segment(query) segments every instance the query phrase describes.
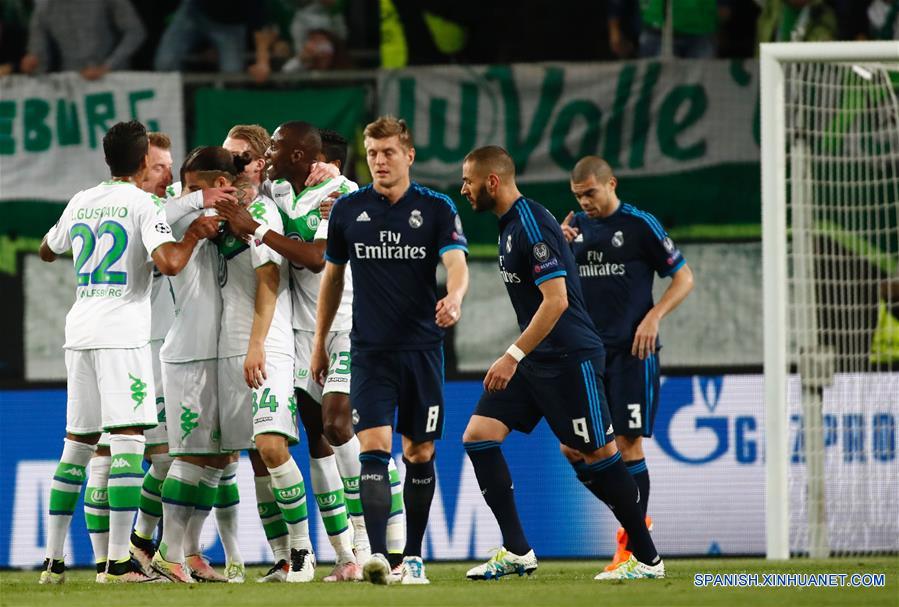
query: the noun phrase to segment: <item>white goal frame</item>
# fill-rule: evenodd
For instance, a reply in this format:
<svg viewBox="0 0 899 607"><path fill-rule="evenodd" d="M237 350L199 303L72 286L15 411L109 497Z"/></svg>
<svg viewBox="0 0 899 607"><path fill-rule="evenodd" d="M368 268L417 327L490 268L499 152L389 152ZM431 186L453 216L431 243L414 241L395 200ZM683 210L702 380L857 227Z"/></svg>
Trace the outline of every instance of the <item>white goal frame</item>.
<svg viewBox="0 0 899 607"><path fill-rule="evenodd" d="M783 62L808 62L813 63L899 61L899 41L877 42L768 43L761 45L760 60L762 217L762 243L765 431L766 519L766 555L768 559L790 559L788 470L789 454L789 425L787 397L789 320L787 312L788 283L787 266L787 190L785 92Z"/></svg>

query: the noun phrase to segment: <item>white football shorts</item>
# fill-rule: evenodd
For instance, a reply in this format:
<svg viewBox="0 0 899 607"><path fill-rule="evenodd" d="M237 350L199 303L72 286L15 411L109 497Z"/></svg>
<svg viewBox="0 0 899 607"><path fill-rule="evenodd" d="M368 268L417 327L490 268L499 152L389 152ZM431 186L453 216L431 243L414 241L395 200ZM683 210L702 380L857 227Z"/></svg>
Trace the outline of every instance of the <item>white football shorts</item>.
<svg viewBox="0 0 899 607"><path fill-rule="evenodd" d="M165 402L168 431L169 452L172 456L185 455L216 455L222 453L218 392L218 359L210 359L181 363L162 363L162 371L166 395L170 395Z"/></svg>
<svg viewBox="0 0 899 607"><path fill-rule="evenodd" d="M105 430L130 427L152 428L157 424L151 350L149 344L139 348L65 350L65 359L67 370L67 432L80 435L94 434Z"/></svg>
<svg viewBox="0 0 899 607"><path fill-rule="evenodd" d="M335 331L329 333L326 342L326 351L329 357L329 370L323 387L312 377L310 369L314 332L294 330L294 337L296 357L295 361L294 386L310 395L316 402L320 403L324 394L335 392L349 395L351 376L350 331Z"/></svg>
<svg viewBox="0 0 899 607"><path fill-rule="evenodd" d="M294 357L277 353L266 353L266 370L267 378L260 389L252 389L247 386L244 377L244 355L218 359L218 375L220 414L222 435L221 446L224 451L235 451L253 448L253 439L257 434L270 433L285 435L290 443L298 442L296 415L296 402L293 392Z"/></svg>

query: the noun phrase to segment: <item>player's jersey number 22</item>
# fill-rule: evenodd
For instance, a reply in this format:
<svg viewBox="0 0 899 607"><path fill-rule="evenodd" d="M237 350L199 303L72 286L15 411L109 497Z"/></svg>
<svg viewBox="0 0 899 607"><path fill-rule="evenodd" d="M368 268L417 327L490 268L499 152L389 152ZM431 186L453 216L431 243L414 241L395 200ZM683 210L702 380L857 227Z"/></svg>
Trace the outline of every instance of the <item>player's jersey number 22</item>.
<svg viewBox="0 0 899 607"><path fill-rule="evenodd" d="M73 225L70 231L70 237L73 242L78 238L82 240L82 245L74 264L78 286L85 286L89 284L106 284L123 285L127 284L127 272L109 270L124 255L128 242L128 235L126 229L116 221L105 221L98 226L95 233L88 224L80 223ZM85 267L93 257L96 249L107 246L108 242L108 249L99 257L99 261L93 269Z"/></svg>

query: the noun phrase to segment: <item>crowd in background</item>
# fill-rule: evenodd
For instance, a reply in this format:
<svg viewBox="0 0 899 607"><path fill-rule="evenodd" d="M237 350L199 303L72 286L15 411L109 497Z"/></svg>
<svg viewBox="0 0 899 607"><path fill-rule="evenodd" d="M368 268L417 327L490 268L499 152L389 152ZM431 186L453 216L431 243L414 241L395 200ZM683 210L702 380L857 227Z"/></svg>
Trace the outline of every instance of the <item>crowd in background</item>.
<svg viewBox="0 0 899 607"><path fill-rule="evenodd" d="M257 82L265 82L273 72L459 63L476 64L544 61L597 61L669 55L687 58L742 58L756 56L759 42L888 39L899 38L899 0L529 0L525 2L464 0L126 0L3 0L0 10L0 75L75 70L88 79L100 78L108 71L125 69L167 71L246 73ZM669 48L664 45L666 22L672 33Z"/></svg>

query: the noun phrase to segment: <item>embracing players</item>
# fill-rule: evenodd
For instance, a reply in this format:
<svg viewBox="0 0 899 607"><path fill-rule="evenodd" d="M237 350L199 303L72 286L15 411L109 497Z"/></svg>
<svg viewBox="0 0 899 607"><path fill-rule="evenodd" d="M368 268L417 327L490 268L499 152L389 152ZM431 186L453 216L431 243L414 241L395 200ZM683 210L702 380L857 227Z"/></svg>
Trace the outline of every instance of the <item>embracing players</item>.
<svg viewBox="0 0 899 607"><path fill-rule="evenodd" d="M85 476L84 471L102 430L110 432L111 461L108 488L110 514L106 580L110 582L138 582L150 579L130 561L128 537L140 499L144 445L143 429L157 425L150 345L150 293L153 264L164 274L175 275L187 264L198 241L217 234L217 220L202 218L191 224L180 243L174 240L160 199L140 190L135 183L145 170L149 142L144 126L135 121L115 124L103 138L104 153L113 178L72 198L56 225L49 231L39 249L42 260L51 261L70 249L75 251L76 299L66 319L67 422L65 447L51 487L48 557L41 578L42 584L64 580L63 541Z"/></svg>

